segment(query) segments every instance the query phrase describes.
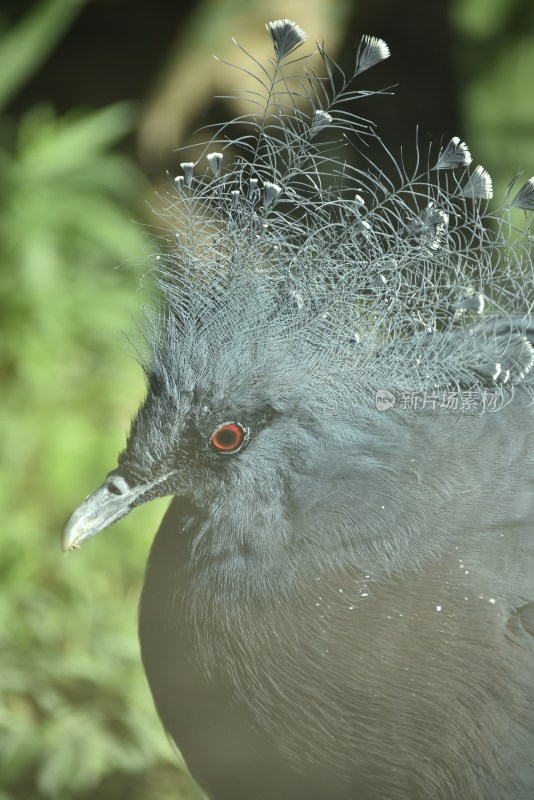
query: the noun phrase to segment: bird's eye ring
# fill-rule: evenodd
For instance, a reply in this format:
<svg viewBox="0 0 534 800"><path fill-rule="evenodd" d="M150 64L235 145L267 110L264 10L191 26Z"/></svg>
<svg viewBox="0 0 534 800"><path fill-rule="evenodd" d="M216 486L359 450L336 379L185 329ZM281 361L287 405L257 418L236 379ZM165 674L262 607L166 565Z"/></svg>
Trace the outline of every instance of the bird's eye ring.
<svg viewBox="0 0 534 800"><path fill-rule="evenodd" d="M211 436L210 443L214 450L221 453L236 453L241 447L245 440L247 431L244 426L237 422L227 422L217 428Z"/></svg>

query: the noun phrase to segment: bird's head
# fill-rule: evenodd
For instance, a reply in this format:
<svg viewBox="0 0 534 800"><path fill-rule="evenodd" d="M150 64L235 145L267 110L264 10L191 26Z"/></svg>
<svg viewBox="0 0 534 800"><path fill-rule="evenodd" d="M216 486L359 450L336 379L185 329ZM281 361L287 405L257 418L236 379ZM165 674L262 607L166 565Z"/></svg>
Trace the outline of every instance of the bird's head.
<svg viewBox="0 0 534 800"><path fill-rule="evenodd" d="M346 97L334 88L331 61L319 47L328 80L307 70L305 86L293 91L283 71L300 60L284 62L306 39L304 32L288 19L268 24L275 54L271 64L273 84L263 107L251 98L251 113L234 121L246 131L232 141L223 129L195 162L183 161L162 213L174 230L173 243L155 270L162 300L147 320L143 366L147 380L147 396L136 416L118 466L69 518L62 542L68 551L151 498L168 495L185 498L197 511L195 552L210 555L259 553L272 559L305 541L308 561L347 557L363 566L391 567L422 556L425 547L433 551L444 531L430 521L438 498L454 497L451 473L428 472L437 430L448 425L442 413L431 426L395 411L379 414L374 395L464 387L472 391L523 380L534 359L524 324L500 323L494 312L508 308L530 271L528 228L509 245L505 238L508 208L504 208L495 235L486 224L486 203L492 195L491 179L482 167L470 168L471 156L466 144L456 137L437 153L417 154L419 173L411 175L391 155L394 181L377 168L352 166L351 134L385 148L372 126L342 106L359 95L344 82ZM353 79L388 56L388 47L379 39L364 36L357 55ZM534 179L530 179L507 205L525 210L533 209ZM260 95L266 89L264 69L257 78ZM418 487L424 472L427 491L422 497Z"/></svg>
<svg viewBox="0 0 534 800"><path fill-rule="evenodd" d="M66 526L62 543L65 551L79 547L81 543L127 514L137 505L165 495L185 497L211 521L203 546L208 542L212 553L238 549L251 551L266 546L263 531L271 549L284 545L295 512L313 506L318 484L326 485L327 462L340 463L340 442L351 438L350 431L343 434L341 420L347 413L338 359L332 359L327 337L322 353L295 328L295 300L258 281L242 277L217 281L216 289L191 285L173 300L167 296L162 308L148 317L142 362L147 384L146 398L134 418L126 447L101 486L74 511ZM212 529L218 529L216 541Z"/></svg>
<svg viewBox="0 0 534 800"><path fill-rule="evenodd" d="M307 565L357 563L366 571L388 558L393 564L406 539L395 519L404 500L400 494L392 495L392 476L402 467L406 481L418 482L421 463L413 457L414 440L418 441L419 455L432 446L413 429L398 424L395 412L384 415L376 408L374 387L366 384L370 366L353 340L329 336L330 319L323 313L304 313L293 296L239 269L237 276L217 280L215 287L189 285L173 296L167 290L162 310L150 315L145 334L146 344L143 361L148 393L133 421L127 444L105 482L73 512L64 531L63 550L69 551L131 511L137 505L168 494L185 500L196 509L196 529L190 555L207 565L229 561L249 567L250 560L260 564L263 574L297 569L304 553Z"/></svg>

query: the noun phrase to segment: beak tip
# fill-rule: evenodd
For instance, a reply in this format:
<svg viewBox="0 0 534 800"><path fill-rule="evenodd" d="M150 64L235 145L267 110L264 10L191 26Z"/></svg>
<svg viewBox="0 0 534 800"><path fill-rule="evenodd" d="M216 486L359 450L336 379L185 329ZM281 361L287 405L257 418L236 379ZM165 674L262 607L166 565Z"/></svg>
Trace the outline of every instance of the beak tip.
<svg viewBox="0 0 534 800"><path fill-rule="evenodd" d="M92 509L89 507L89 516L87 513L87 500L74 510L66 522L61 537L61 548L65 556L72 551L79 548L82 542L86 539L91 528Z"/></svg>
<svg viewBox="0 0 534 800"><path fill-rule="evenodd" d="M68 555L71 551L75 549L79 549L79 543L78 545L75 539L73 542L72 532L67 524L62 534L60 543L61 549L64 555Z"/></svg>

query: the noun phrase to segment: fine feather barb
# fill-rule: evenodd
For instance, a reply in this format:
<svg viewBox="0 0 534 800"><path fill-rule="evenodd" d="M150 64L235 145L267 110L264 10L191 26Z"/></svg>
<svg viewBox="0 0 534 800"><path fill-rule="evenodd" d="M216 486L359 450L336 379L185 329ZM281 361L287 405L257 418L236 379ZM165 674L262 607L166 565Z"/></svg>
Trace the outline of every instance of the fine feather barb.
<svg viewBox="0 0 534 800"><path fill-rule="evenodd" d="M186 156L161 214L176 235L176 245L158 262L159 285L176 321L198 306L207 323L208 315L243 304L237 316L242 331L303 353L316 364L321 356L350 370L347 380L357 380L358 367L371 385L433 386L455 385L484 386L497 379L491 342L499 318L528 319L533 306L530 219L522 230L513 226L510 209L534 209L534 179L530 179L498 212L487 211L493 189L490 175L482 166L471 167L471 152L462 138L454 137L438 152L415 145L416 165L412 172L387 147L371 123L353 112L354 103L368 94L354 80L390 55L386 43L374 37L362 37L352 75L345 75L320 45L314 54L293 56L308 38L301 28L289 20L277 20L268 24L275 56L265 65L241 47L252 68L237 68L256 77L256 89L242 93L251 111L220 127L196 160ZM526 380L530 327L510 333L509 375L516 381ZM271 309L261 323L255 303L264 302ZM385 157L390 169L375 166L377 149Z"/></svg>

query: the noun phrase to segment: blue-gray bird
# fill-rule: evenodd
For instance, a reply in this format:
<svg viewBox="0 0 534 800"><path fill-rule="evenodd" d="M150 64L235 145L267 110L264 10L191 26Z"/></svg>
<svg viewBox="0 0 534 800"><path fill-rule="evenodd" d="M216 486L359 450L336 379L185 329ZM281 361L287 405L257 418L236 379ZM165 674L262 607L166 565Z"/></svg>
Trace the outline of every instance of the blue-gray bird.
<svg viewBox="0 0 534 800"><path fill-rule="evenodd" d="M353 87L361 74L390 54L382 39L363 37L351 75L344 75L321 47L311 56L294 55L307 35L289 19L267 24L275 52L267 65L250 58L257 85L246 93L251 110L215 135L199 156L183 162L163 212L176 237L153 267L160 298L147 314L142 360L148 389L116 468L69 518L62 543L67 552L152 497L174 497L153 544L141 599L139 627L143 661L159 716L198 781L213 800L522 800L534 797L534 420L533 274L528 212L534 208L534 179L511 185L500 212L488 213L492 179L481 166L472 167L468 145L456 137L436 151L417 149L417 167L410 173L390 154L371 124L352 112L352 103L368 93ZM374 147L390 158L390 175L373 164Z"/></svg>

